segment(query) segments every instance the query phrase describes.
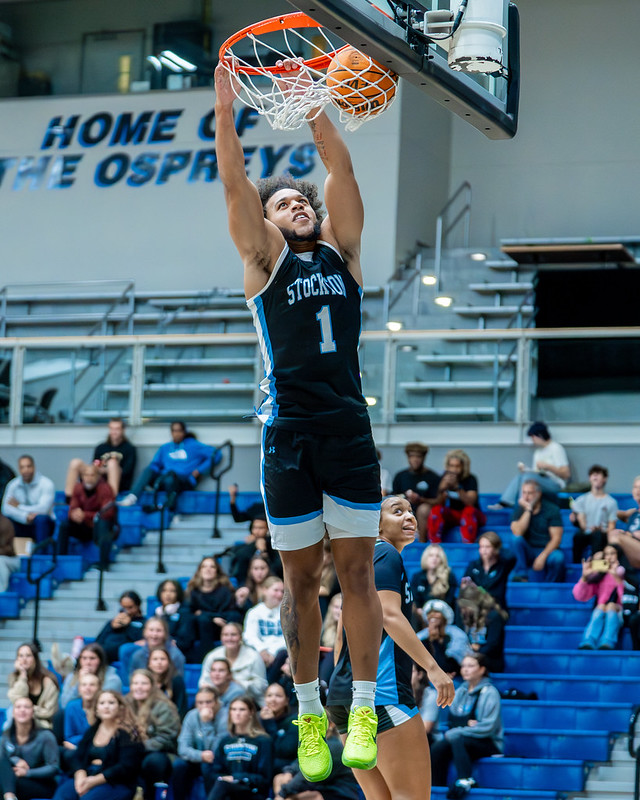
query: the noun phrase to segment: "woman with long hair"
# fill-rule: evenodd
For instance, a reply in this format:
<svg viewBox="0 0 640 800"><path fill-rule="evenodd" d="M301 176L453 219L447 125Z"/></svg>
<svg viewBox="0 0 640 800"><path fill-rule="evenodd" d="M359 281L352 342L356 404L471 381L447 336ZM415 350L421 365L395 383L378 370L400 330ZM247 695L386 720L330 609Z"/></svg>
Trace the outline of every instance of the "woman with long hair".
<svg viewBox="0 0 640 800"><path fill-rule="evenodd" d="M184 675L185 656L173 642L170 638L167 620L162 617L153 616L146 620L144 626L142 643L136 647L130 657L127 666L126 659L122 658L123 666L130 674L137 669L145 669L147 664L150 651L156 647L166 647L177 674Z"/></svg>
<svg viewBox="0 0 640 800"><path fill-rule="evenodd" d="M158 687L175 705L182 721L188 709L188 701L186 687L183 677L177 674L170 657L168 650L161 645L150 649L147 665L147 669L154 675Z"/></svg>
<svg viewBox="0 0 640 800"><path fill-rule="evenodd" d="M423 667L437 691L437 704L443 707L450 704L454 695L453 681L436 663L416 635L411 624L411 591L401 555L402 550L416 539L417 521L409 502L405 497L392 496L382 499L379 533L374 552L374 566L375 582L383 613L383 636L380 648L377 678L375 715L367 708L351 711L351 666L347 639L343 637L336 667L330 683L326 709L344 741L353 715L361 711L377 737L378 747L377 764L371 768L368 763L353 773L367 798L402 798L406 800L424 800L431 777L426 733L414 699L411 683L413 661Z"/></svg>
<svg viewBox="0 0 640 800"><path fill-rule="evenodd" d="M235 593L235 598L236 604L243 614L250 608L258 603L263 601L263 583L269 576L273 575L269 561L266 555L260 552L256 552L251 558L243 585L239 586Z"/></svg>
<svg viewBox="0 0 640 800"><path fill-rule="evenodd" d="M328 683L334 668L334 649L342 612L342 597L341 592L333 595L329 601L323 622L320 641L321 651L319 670L319 679Z"/></svg>
<svg viewBox="0 0 640 800"><path fill-rule="evenodd" d="M449 566L447 556L443 547L438 544L431 544L424 549L420 560L420 571L413 574L410 581L411 589L420 621L424 623L424 619L421 611L426 602L433 598L443 600L455 613L456 605L456 595L458 588L457 578Z"/></svg>
<svg viewBox="0 0 640 800"><path fill-rule="evenodd" d="M67 771L70 767L70 754L77 749L78 744L84 734L96 721L95 710L95 702L101 688L98 675L88 672L82 674L78 681L78 697L70 701L64 711L64 735L61 764L63 771Z"/></svg>
<svg viewBox="0 0 640 800"><path fill-rule="evenodd" d="M144 754L141 765L140 772L144 787L144 800L155 800L154 784L158 782L169 782L172 770L172 760L177 752L177 741L180 728L180 719L176 707L158 687L153 674L145 669L134 670L131 677L130 691L125 700L144 736Z"/></svg>
<svg viewBox="0 0 640 800"><path fill-rule="evenodd" d="M94 674L99 678L101 688L118 692L122 691L122 683L115 668L108 664L105 650L96 642L84 645L77 659L74 670L64 679L60 697L60 705L64 710L70 702L79 696L78 686L80 676L87 673Z"/></svg>
<svg viewBox="0 0 640 800"><path fill-rule="evenodd" d="M9 728L4 731L0 743L0 786L5 800L31 800L31 798L51 798L55 792L59 758L58 745L52 731L41 728L36 721L34 703L27 697L20 697L14 703L12 720Z"/></svg>
<svg viewBox="0 0 640 800"><path fill-rule="evenodd" d="M194 618L200 644L199 649L199 658L201 662L205 655L212 650L215 642L219 640L221 627L227 622L240 620L241 615L236 607L233 587L229 578L213 556L205 556L199 564L193 576L188 583L186 593L188 598L190 611Z"/></svg>
<svg viewBox="0 0 640 800"><path fill-rule="evenodd" d="M267 686L266 668L263 660L255 649L244 644L242 637L243 632L241 624L235 622L229 622L222 627L221 634L221 645L208 653L203 662L198 686L212 686L210 672L212 663L219 659L224 659L229 663L232 679L243 687L246 693L250 694L258 704L262 704L265 690Z"/></svg>
<svg viewBox="0 0 640 800"><path fill-rule="evenodd" d="M297 712L292 710L285 690L279 683L273 683L268 686L264 699L264 704L260 710L259 716L266 732L272 739L274 748L273 757L273 767L274 775L282 771L283 767L295 761L297 757L298 734L293 722L297 717Z"/></svg>
<svg viewBox="0 0 640 800"><path fill-rule="evenodd" d="M463 449L453 449L446 454L444 464L445 470L439 484L436 502L431 507L427 522L428 540L435 544L441 542L444 532L450 528L460 525L462 541L469 543L475 542L479 528L485 524L486 518L479 505L478 484L476 476L471 473L469 456Z"/></svg>
<svg viewBox="0 0 640 800"><path fill-rule="evenodd" d="M188 606L184 601L184 591L180 582L174 579L166 579L159 584L156 593L159 604L155 610L154 615L166 620L169 630L169 636L184 655L189 655L197 638L194 621Z"/></svg>
<svg viewBox="0 0 640 800"><path fill-rule="evenodd" d="M18 647L14 670L9 676L8 698L13 705L19 698L28 697L34 706L34 716L42 728L52 729L52 720L58 709L59 695L59 689L56 677L42 665L36 645L32 642L26 642Z"/></svg>
<svg viewBox="0 0 640 800"><path fill-rule="evenodd" d="M461 590L458 600L458 604L463 623L463 627L470 641L472 650L483 655L488 671L504 672L504 652L505 626L508 615L490 594L471 583L467 583Z"/></svg>
<svg viewBox="0 0 640 800"><path fill-rule="evenodd" d="M499 692L491 682L485 658L480 652L466 655L460 668L464 681L457 689L448 716L449 727L443 738L432 745L431 752L434 785L446 785L449 763L453 760L457 773L457 779L447 795L451 798L463 798L476 783L471 774L473 760L503 752L504 733L501 715L501 700Z"/></svg>
<svg viewBox="0 0 640 800"><path fill-rule="evenodd" d="M85 733L72 757L73 778L60 785L54 796L54 800L105 800L132 800L136 791L141 759L144 752L142 744L143 735L122 696L116 692L102 690L96 700L96 720Z"/></svg>
<svg viewBox="0 0 640 800"><path fill-rule="evenodd" d="M273 768L273 752L272 741L266 733L260 721L256 704L250 696L242 696L232 701L229 708L228 735L222 738L217 746L213 763L215 782L207 800L265 800L270 792Z"/></svg>

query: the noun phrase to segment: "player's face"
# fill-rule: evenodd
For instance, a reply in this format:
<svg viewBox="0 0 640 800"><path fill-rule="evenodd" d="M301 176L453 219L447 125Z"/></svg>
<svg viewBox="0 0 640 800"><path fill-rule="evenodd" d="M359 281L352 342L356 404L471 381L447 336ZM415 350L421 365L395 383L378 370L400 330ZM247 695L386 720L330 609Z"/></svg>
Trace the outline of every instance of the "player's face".
<svg viewBox="0 0 640 800"><path fill-rule="evenodd" d="M320 226L316 215L307 198L295 189L286 188L280 190L270 197L266 205L266 217L278 227L287 241L294 242L316 241L320 235Z"/></svg>
<svg viewBox="0 0 640 800"><path fill-rule="evenodd" d="M417 522L409 502L405 498L393 497L382 503L380 521L380 534L397 549L401 549L408 544L414 541L417 528Z"/></svg>

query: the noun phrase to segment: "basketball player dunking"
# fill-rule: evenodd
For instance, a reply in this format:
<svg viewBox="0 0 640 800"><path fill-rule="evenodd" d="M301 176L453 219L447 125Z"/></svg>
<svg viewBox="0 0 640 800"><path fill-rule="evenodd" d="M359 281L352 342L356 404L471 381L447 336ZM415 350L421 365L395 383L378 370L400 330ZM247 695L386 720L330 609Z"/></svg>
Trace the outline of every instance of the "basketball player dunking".
<svg viewBox="0 0 640 800"><path fill-rule="evenodd" d="M378 529L380 501L379 469L366 404L361 391L357 351L361 322L362 273L359 259L364 210L347 147L324 112L309 123L319 155L328 173L323 187L327 216L323 218L315 185L285 176L252 184L246 175L244 153L234 125L233 104L235 97L227 70L220 64L216 70L216 151L220 177L224 186L230 233L244 263L244 289L258 335L266 371L261 387L267 396L257 413L262 423L262 488L272 540L282 558L285 588L281 618L299 705L299 760L302 773L311 781L323 780L331 773L331 756L324 738L328 721L319 697L318 652L322 622L318 599L323 557L323 536L327 530L343 599L343 620L349 643L353 672L353 696L343 757L345 765L366 770L376 765L375 681L382 626L381 611L373 575L373 551Z"/></svg>

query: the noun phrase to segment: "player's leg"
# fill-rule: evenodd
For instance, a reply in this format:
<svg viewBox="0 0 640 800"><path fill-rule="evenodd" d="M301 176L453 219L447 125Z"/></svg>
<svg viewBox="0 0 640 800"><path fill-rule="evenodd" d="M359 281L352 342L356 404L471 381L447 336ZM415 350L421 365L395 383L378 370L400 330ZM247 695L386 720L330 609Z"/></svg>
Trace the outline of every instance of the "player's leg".
<svg viewBox="0 0 640 800"><path fill-rule="evenodd" d="M299 705L298 728L299 735L298 758L301 770L307 780L322 781L331 773L332 763L330 751L324 739L328 725L328 720L320 702L318 672L319 648L322 622L319 604L319 592L322 569L324 529L321 492L314 477L313 454L309 452L309 438L297 433L270 428L263 430L261 485L272 542L282 561L285 592L281 608L281 624L289 654L291 670Z"/></svg>
<svg viewBox="0 0 640 800"><path fill-rule="evenodd" d="M342 618L348 640L353 677L353 695L347 740L343 754L343 763L353 768L371 769L375 764L376 746L375 685L382 628L382 613L375 585L373 566L373 551L378 532L380 500L379 467L371 435L357 435L349 438L325 437L319 457L323 467L323 484L324 492L323 517L331 540L334 563L342 594Z"/></svg>
<svg viewBox="0 0 640 800"><path fill-rule="evenodd" d="M430 797L431 777L431 767L429 747L425 730L420 716L417 714L409 720L398 726L386 730L378 734L378 759L377 768L388 788L389 796L395 800L426 800ZM354 773L359 783L362 776L364 780L368 773L356 769ZM370 800L364 783L360 783L368 800Z"/></svg>

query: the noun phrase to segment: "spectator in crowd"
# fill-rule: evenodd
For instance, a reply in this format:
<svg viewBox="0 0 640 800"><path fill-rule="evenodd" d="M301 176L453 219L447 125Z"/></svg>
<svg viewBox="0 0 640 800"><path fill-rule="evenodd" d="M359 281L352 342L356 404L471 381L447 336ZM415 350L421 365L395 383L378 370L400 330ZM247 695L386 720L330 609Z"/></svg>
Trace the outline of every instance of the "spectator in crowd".
<svg viewBox="0 0 640 800"><path fill-rule="evenodd" d="M618 512L618 519L626 524L626 530L618 528L608 534L609 543L617 545L621 548L631 566L635 569L640 569L640 475L634 479L631 492L634 503L632 508Z"/></svg>
<svg viewBox="0 0 640 800"><path fill-rule="evenodd" d="M458 605L463 622L463 628L470 642L472 651L484 654L487 669L492 672L504 672L504 655L505 625L508 615L490 594L468 581L461 589L458 599Z"/></svg>
<svg viewBox="0 0 640 800"><path fill-rule="evenodd" d="M272 683L268 687L264 697L264 703L259 712L260 719L265 730L273 742L273 767L274 775L278 774L288 765L296 760L298 739L297 729L293 721L297 719L297 713L292 711L287 694L283 687L277 683Z"/></svg>
<svg viewBox="0 0 640 800"><path fill-rule="evenodd" d="M464 657L460 670L464 681L458 688L449 712L449 727L442 739L431 745L432 778L434 785L445 786L449 765L452 759L457 773L457 780L447 796L451 798L463 798L476 783L472 776L472 764L478 759L503 752L504 734L501 713L501 700L499 692L491 682L486 662L482 654L476 653Z"/></svg>
<svg viewBox="0 0 640 800"><path fill-rule="evenodd" d="M207 683L200 683L200 689L209 686L215 689L219 699L221 720L220 725L225 731L227 730L228 712L230 704L234 699L245 695L246 691L240 683L234 680L230 665L227 659L219 656L211 661L209 669Z"/></svg>
<svg viewBox="0 0 640 800"><path fill-rule="evenodd" d="M228 487L229 500L230 506L230 512L234 522L238 523L247 522L252 522L256 519L261 519L266 521L266 514L263 500L251 504L244 510L240 510L237 505L237 498L239 490L238 484L234 483Z"/></svg>
<svg viewBox="0 0 640 800"><path fill-rule="evenodd" d="M194 781L202 775L207 796L211 790L215 779L213 775L212 766L216 747L219 740L227 731L227 725L220 726L220 706L217 691L211 687L201 687L195 696L195 708L189 711L183 721L178 740L178 758L173 764L172 782L173 795L176 800L189 797Z"/></svg>
<svg viewBox="0 0 640 800"><path fill-rule="evenodd" d="M115 496L110 485L101 479L98 468L93 465L86 465L83 469L81 482L75 483L69 506L68 518L61 522L58 533L58 553L65 556L68 552L68 543L70 536L82 542L95 542L99 549L99 561L101 569L107 570L114 536L114 527L116 520Z"/></svg>
<svg viewBox="0 0 640 800"><path fill-rule="evenodd" d="M1 501L5 491L6 487L11 480L15 478L15 473L11 466L5 462L0 458L0 501Z"/></svg>
<svg viewBox="0 0 640 800"><path fill-rule="evenodd" d="M229 575L236 580L239 585L244 584L247 578L249 566L253 558L260 556L268 563L272 572L282 577L282 564L279 554L273 548L266 518L257 515L251 522L248 535L242 543L230 547L226 552L230 557Z"/></svg>
<svg viewBox="0 0 640 800"><path fill-rule="evenodd" d="M146 668L150 652L154 647L166 647L177 674L184 675L185 656L169 638L169 630L165 619L161 617L150 617L144 624L142 641L136 642L137 647L131 655L129 663L129 674L134 670ZM121 651L120 659L123 663L126 659Z"/></svg>
<svg viewBox="0 0 640 800"><path fill-rule="evenodd" d="M606 543L608 533L615 529L618 513L618 506L616 500L609 494L605 492L608 475L608 468L595 464L589 470L588 476L591 487L589 492L580 496L573 501L570 519L578 529L573 537L573 563L580 563L584 553L588 548L591 553L600 552Z"/></svg>
<svg viewBox="0 0 640 800"><path fill-rule="evenodd" d="M433 657L440 668L453 678L459 674L461 660L470 649L470 644L466 635L461 629L454 625L454 612L443 600L429 600L424 606L423 613L427 623L425 628L418 632L418 637Z"/></svg>
<svg viewBox="0 0 640 800"><path fill-rule="evenodd" d="M64 737L63 746L65 750L72 751L77 749L77 745L88 728L95 723L95 701L101 689L100 678L96 673L84 672L78 678L78 696L67 704L64 710Z"/></svg>
<svg viewBox="0 0 640 800"><path fill-rule="evenodd" d="M55 495L55 490L53 481L36 470L34 459L29 455L22 455L18 461L19 477L14 478L7 484L2 501L2 514L13 522L15 536L28 537L39 543L52 535L54 528L53 508Z"/></svg>
<svg viewBox="0 0 640 800"><path fill-rule="evenodd" d="M532 479L536 481L546 499L557 503L557 494L564 489L570 477L570 466L564 447L552 439L547 426L542 422L534 422L529 428L527 432L535 449L532 467L528 468L522 461L518 463L519 474L514 477L501 496L498 507L514 507L520 496L523 481Z"/></svg>
<svg viewBox="0 0 640 800"><path fill-rule="evenodd" d="M167 649L162 646L157 646L150 649L146 669L154 675L157 686L175 705L182 721L188 709L187 691L184 678L176 672Z"/></svg>
<svg viewBox="0 0 640 800"><path fill-rule="evenodd" d="M177 752L177 741L180 730L180 719L176 707L156 685L153 674L145 669L134 670L131 678L130 691L125 700L133 715L139 728L142 732L145 753L142 759L140 770L143 786L145 800L155 800L155 791L154 784L158 782L169 782L172 770L172 758Z"/></svg>
<svg viewBox="0 0 640 800"><path fill-rule="evenodd" d="M42 665L37 647L34 643L28 642L19 646L13 672L9 676L9 685L8 698L13 705L20 698L28 697L33 702L35 719L42 728L51 729L53 718L58 709L59 689L57 681L54 675Z"/></svg>
<svg viewBox="0 0 640 800"><path fill-rule="evenodd" d="M286 647L280 619L280 612L284 591L283 581L277 577L267 578L264 584L264 600L246 613L244 624L244 642L259 652L267 669L267 678L271 683L274 676L269 670L276 665L275 659L277 655L284 657L283 651Z"/></svg>
<svg viewBox="0 0 640 800"><path fill-rule="evenodd" d="M339 593L334 595L329 602L328 607L323 622L320 644L321 646L321 653L319 671L319 676L320 680L328 684L334 665L334 656L336 640L340 623L342 610L342 595Z"/></svg>
<svg viewBox="0 0 640 800"><path fill-rule="evenodd" d="M235 698L230 705L228 725L229 733L221 739L217 746L213 763L214 785L206 800L264 800L268 797L271 786L273 767L273 745L260 722L256 704L249 696Z"/></svg>
<svg viewBox="0 0 640 800"><path fill-rule="evenodd" d="M262 553L256 552L251 559L244 583L236 589L235 596L236 605L243 614L252 607L263 601L263 585L265 580L273 574L267 557Z"/></svg>
<svg viewBox="0 0 640 800"><path fill-rule="evenodd" d="M516 557L510 552L502 552L502 541L498 534L493 531L484 531L478 539L478 551L479 557L469 563L465 571L464 578L468 578L477 586L488 592L504 610L508 612L507 597L507 584L509 575L516 565Z"/></svg>
<svg viewBox="0 0 640 800"><path fill-rule="evenodd" d="M141 731L130 709L120 694L103 690L98 695L96 705L96 720L82 737L72 758L73 777L60 785L53 800L77 800L81 797L91 800L133 800L140 770L140 763L144 754Z"/></svg>
<svg viewBox="0 0 640 800"><path fill-rule="evenodd" d="M114 498L121 491L128 491L131 486L135 470L137 454L135 446L126 438L124 421L119 418L112 418L108 424L108 434L107 439L96 446L93 454L92 465L98 468L100 476L110 485ZM82 480L83 471L89 465L79 458L75 458L70 461L65 482L65 495L68 503L71 499L76 483Z"/></svg>
<svg viewBox="0 0 640 800"><path fill-rule="evenodd" d="M14 547L14 540L15 534L12 521L0 514L0 592L5 592L8 588L11 574L19 569L20 565L20 558L16 555Z"/></svg>
<svg viewBox="0 0 640 800"><path fill-rule="evenodd" d="M557 505L543 498L541 489L535 480L529 479L522 484L521 496L512 517L511 528L514 538L513 547L516 560L513 576L514 581L527 581L529 567L539 574L544 582L562 582L565 571L565 561L563 552L560 548L563 530L561 517Z"/></svg>
<svg viewBox="0 0 640 800"><path fill-rule="evenodd" d="M56 789L56 777L59 765L59 754L57 742L52 732L39 726L35 718L35 711L33 703L29 697L21 697L15 701L13 708L13 716L10 726L3 733L0 742L0 786L5 800L31 800L31 798L52 798Z"/></svg>
<svg viewBox="0 0 640 800"><path fill-rule="evenodd" d="M170 637L176 644L179 649L187 658L191 655L197 636L193 617L188 606L184 601L184 589L178 580L168 579L160 583L156 592L156 597L160 603L155 610L155 616L162 618L167 622Z"/></svg>
<svg viewBox="0 0 640 800"><path fill-rule="evenodd" d="M408 461L408 469L399 471L393 478L392 489L395 495L404 494L411 504L418 522L418 535L421 541L426 541L427 521L432 505L436 503L441 476L425 466L425 460L429 449L427 445L416 442L410 442L405 447L405 451Z"/></svg>
<svg viewBox="0 0 640 800"><path fill-rule="evenodd" d="M327 734L327 742L332 760L332 768L329 777L322 781L312 783L306 780L300 769L297 761L292 761L281 773L274 775L273 788L275 800L286 798L290 800L357 800L362 796L351 769L343 765L342 760L343 747L334 724L330 722Z"/></svg>
<svg viewBox="0 0 640 800"><path fill-rule="evenodd" d="M420 571L413 574L410 579L411 589L416 607L416 613L422 623L426 620L422 617L422 608L428 600L434 598L443 600L454 612L457 604L455 599L458 588L457 578L449 566L445 550L439 544L433 544L428 546L423 550L420 561Z"/></svg>
<svg viewBox="0 0 640 800"><path fill-rule="evenodd" d="M429 541L433 543L441 543L444 532L453 527L460 526L462 541L469 543L475 542L479 528L485 524L486 518L479 505L477 477L470 472L470 459L466 452L460 449L454 449L447 452L444 463L445 471L439 483L436 501L432 506L427 521L427 532Z"/></svg>
<svg viewBox="0 0 640 800"><path fill-rule="evenodd" d="M209 652L219 640L222 626L228 622L240 620L241 615L236 606L233 586L217 560L211 556L205 556L199 564L194 575L188 583L186 592L189 604L189 610L194 619L199 641L199 662Z"/></svg>
<svg viewBox="0 0 640 800"><path fill-rule="evenodd" d="M267 683L266 674L266 668L263 660L257 651L242 641L243 628L239 623L232 622L224 625L221 631L221 645L215 648L205 656L199 681L199 687L212 686L210 672L212 663L219 659L224 659L229 663L232 679L243 688L244 692L252 696L258 704L262 704Z"/></svg>
<svg viewBox="0 0 640 800"><path fill-rule="evenodd" d="M122 683L115 668L108 664L106 654L101 645L96 642L91 642L83 646L78 656L74 670L65 677L60 696L60 706L64 710L70 702L79 696L79 682L81 677L86 674L93 674L97 676L102 689L122 692Z"/></svg>
<svg viewBox="0 0 640 800"><path fill-rule="evenodd" d="M119 659L119 649L123 644L135 642L141 638L144 622L144 618L141 611L142 601L138 593L131 589L122 593L119 598L120 607L118 612L114 618L105 624L97 636L96 640L104 649L110 664Z"/></svg>
<svg viewBox="0 0 640 800"><path fill-rule="evenodd" d="M576 600L587 602L595 597L596 603L579 647L584 650L610 650L615 649L623 622L622 611L625 569L620 563L621 551L616 545L606 545L602 551L595 553L593 557L582 561L582 577L574 586L572 592Z"/></svg>
<svg viewBox="0 0 640 800"><path fill-rule="evenodd" d="M182 421L173 421L170 427L172 440L164 444L158 449L151 462L142 472L129 493L119 504L123 506L130 506L136 504L144 489L148 486L167 492L165 508L174 509L178 494L183 491L195 488L203 475L209 474L214 456L214 448L199 442ZM215 455L219 458L217 451Z"/></svg>

